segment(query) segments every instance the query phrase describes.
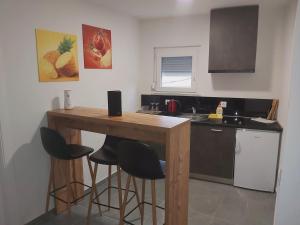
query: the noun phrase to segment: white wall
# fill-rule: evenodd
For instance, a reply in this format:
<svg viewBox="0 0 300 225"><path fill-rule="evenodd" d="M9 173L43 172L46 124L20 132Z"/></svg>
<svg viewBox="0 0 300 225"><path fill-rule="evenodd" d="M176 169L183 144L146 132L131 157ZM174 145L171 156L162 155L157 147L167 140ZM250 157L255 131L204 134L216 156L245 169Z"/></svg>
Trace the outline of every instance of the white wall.
<svg viewBox="0 0 300 225"><path fill-rule="evenodd" d="M0 124L0 182L1 180L0 185L0 224L6 224L6 215L5 210L4 193L3 182L4 178L3 173L4 168L3 153L2 137L1 126L1 121Z"/></svg>
<svg viewBox="0 0 300 225"><path fill-rule="evenodd" d="M283 30L286 35L284 40L283 40L285 44L285 48L283 52L283 65L282 69L283 69L284 78L281 82L279 100L278 119L284 128L286 128L287 124L289 105L290 90L292 71L292 67L293 59L292 61L293 53L293 47L294 41L296 12L297 8L298 0L293 0L287 7L285 18L285 24ZM282 161L282 157L284 148L282 146L286 145L285 144L286 138L286 129L283 129L281 142L281 148L279 166L279 174L281 174ZM279 185L279 181L278 183L277 185Z"/></svg>
<svg viewBox="0 0 300 225"><path fill-rule="evenodd" d="M196 95L209 96L240 97L249 98L281 98L282 81L287 80L285 56L285 51L288 46L288 37L291 34L285 32L292 26L288 22L288 7L274 8L269 8L264 5L260 5L256 69L256 73L252 74L217 74L211 75L208 71L209 41L209 27L210 21L209 14L196 16L172 18L145 20L140 24L141 32L141 56L140 71L139 92L147 94L151 93L151 84L153 80L153 57L154 47L165 46L178 46L201 45L199 65L200 69L199 76L199 82Z"/></svg>
<svg viewBox="0 0 300 225"><path fill-rule="evenodd" d="M6 224L5 214L4 210L5 208L3 196L2 191L1 184L0 187L0 224Z"/></svg>
<svg viewBox="0 0 300 225"><path fill-rule="evenodd" d="M4 178L3 174L4 170L4 151L2 141L2 135L1 120L2 116L1 115L1 111L3 110L0 110L0 224L5 224L5 213L4 208L5 210L4 193L4 183L3 185ZM2 88L2 78L1 80L2 75L1 58L1 54L0 56L0 109L4 109L2 107L1 101L2 103L2 94L1 96Z"/></svg>
<svg viewBox="0 0 300 225"><path fill-rule="evenodd" d="M299 102L300 90L299 88L300 84L300 42L299 44L300 36L300 5L298 4L297 10L295 40L294 51L291 83L290 88L290 102L288 112L288 119L285 144L283 145L282 176L276 203L275 218L275 225L299 225L300 219L300 204L299 200L300 180L300 150L299 146L300 108L300 100Z"/></svg>
<svg viewBox="0 0 300 225"><path fill-rule="evenodd" d="M6 79L6 73L2 51L0 47L0 134L1 138L0 153L0 172L2 197L1 202L2 200L2 205L6 206L2 208L1 203L0 206L2 209L2 213L5 213L5 224L21 224L20 218L15 215L19 215L18 200L16 194L16 186L14 168L5 166L4 138L6 138L6 141L9 141L12 136L8 132L4 132L4 130L8 131L10 126L8 115L7 106L7 99L6 94L7 90ZM2 38L0 32L0 43L2 43ZM2 219L4 220L4 216Z"/></svg>
<svg viewBox="0 0 300 225"><path fill-rule="evenodd" d="M1 115L0 118L0 224L6 224L6 215L5 210L4 193L3 184L4 178L3 174L4 168L4 152L2 140L2 136L1 119ZM0 83L2 80L0 75L0 77ZM1 66L0 67L0 73L1 71ZM1 101L1 97L0 98L0 103ZM1 61L1 56L0 59ZM1 89L1 85L0 87ZM1 96L1 92L0 95ZM1 65L1 62L0 64Z"/></svg>
<svg viewBox="0 0 300 225"><path fill-rule="evenodd" d="M106 92L111 89L120 89L123 93L123 111L135 111L137 106L137 91L139 32L138 21L130 17L114 13L100 6L82 1L39 1L29 0L25 1L5 0L0 2L0 51L4 54L0 64L5 66L5 70L1 71L1 110L2 114L5 158L5 184L10 191L18 200L18 207L12 204L8 207L13 214L9 214L10 224L23 224L41 215L44 211L49 168L49 158L42 148L39 133L39 127L46 124L45 114L47 110L62 106L63 89L73 89L73 98L75 105L98 107L107 107ZM39 83L38 79L35 34L35 28L42 28L51 30L76 34L78 39L78 49L80 69L80 82L50 83ZM82 38L81 27L82 23L110 29L112 33L113 59L113 70L83 70ZM103 142L103 136L87 133L83 133L83 144L98 148ZM88 171L85 164L85 175L87 182L89 177ZM105 176L106 170L102 170L98 180ZM8 195L9 201L14 197ZM16 219L20 215L20 220Z"/></svg>
<svg viewBox="0 0 300 225"><path fill-rule="evenodd" d="M294 37L295 23L296 16L296 12L298 0L292 0L288 6L285 14L284 25L282 28L285 35L283 40L284 46L283 53L283 57L282 61L283 65L282 69L283 69L283 79L281 79L281 84L279 88L280 93L279 96L280 106L278 110L278 119L285 128L287 122L287 118L289 99L291 75L292 62ZM285 129L284 134L285 136Z"/></svg>

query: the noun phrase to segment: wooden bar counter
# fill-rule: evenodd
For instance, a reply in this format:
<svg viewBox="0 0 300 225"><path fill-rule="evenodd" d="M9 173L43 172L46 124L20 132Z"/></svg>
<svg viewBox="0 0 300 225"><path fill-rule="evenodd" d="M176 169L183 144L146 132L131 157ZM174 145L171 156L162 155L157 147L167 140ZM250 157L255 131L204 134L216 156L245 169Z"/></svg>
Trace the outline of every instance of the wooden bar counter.
<svg viewBox="0 0 300 225"><path fill-rule="evenodd" d="M81 130L105 134L132 139L144 141L149 141L164 144L166 147L166 172L165 201L166 215L165 217L167 225L187 225L188 221L188 205L189 163L190 141L190 123L189 119L153 115L134 113L124 113L119 117L109 117L107 110L101 109L82 107L76 107L71 110L66 110L60 109L47 112L48 120L48 126L58 131L64 136L68 143L74 143L81 144ZM65 177L63 177L61 171L65 169L66 164L62 161L55 160L55 186L58 187L65 185ZM83 182L83 169L81 160L77 160L72 166L72 179ZM56 200L56 208L57 212L62 212L66 207L64 203ZM83 187L77 186L75 196L83 195ZM59 197L64 198L66 193L62 192Z"/></svg>

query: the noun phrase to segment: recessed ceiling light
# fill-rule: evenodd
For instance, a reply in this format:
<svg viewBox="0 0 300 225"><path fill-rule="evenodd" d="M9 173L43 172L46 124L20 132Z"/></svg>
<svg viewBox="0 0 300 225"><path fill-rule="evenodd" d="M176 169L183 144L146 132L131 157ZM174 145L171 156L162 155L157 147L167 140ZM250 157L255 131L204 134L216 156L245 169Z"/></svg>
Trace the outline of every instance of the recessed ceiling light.
<svg viewBox="0 0 300 225"><path fill-rule="evenodd" d="M178 2L176 3L183 4L190 4L195 0L175 0Z"/></svg>

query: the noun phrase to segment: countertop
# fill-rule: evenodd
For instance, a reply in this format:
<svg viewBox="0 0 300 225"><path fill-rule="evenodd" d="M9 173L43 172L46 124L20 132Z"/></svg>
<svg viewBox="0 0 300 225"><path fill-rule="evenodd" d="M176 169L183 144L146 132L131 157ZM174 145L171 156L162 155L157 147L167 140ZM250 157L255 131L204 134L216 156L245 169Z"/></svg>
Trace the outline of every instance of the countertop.
<svg viewBox="0 0 300 225"><path fill-rule="evenodd" d="M190 122L194 125L201 125L214 126L229 127L236 128L249 129L264 130L282 132L282 128L280 124L276 121L274 123L268 124L257 122L250 119L252 118L246 117L245 117L223 116L225 117L222 119L205 119L197 121L193 120ZM144 111L140 110L137 112L141 113L152 114L151 111ZM177 115L174 117L184 117L183 113L182 115ZM159 115L160 114L164 114L162 115L166 114L160 111ZM156 114L158 113L154 111L155 115Z"/></svg>
<svg viewBox="0 0 300 225"><path fill-rule="evenodd" d="M130 112L125 112L120 116L108 116L108 112L107 109L92 108L86 107L75 107L69 110L61 109L52 110L47 112L48 116L50 116L72 120L76 121L76 119L84 120L87 123L93 123L96 125L99 123L107 125L111 125L118 124L122 125L122 127L130 127L139 128L143 127L146 128L159 130L170 129L189 121L188 119L181 117L169 117L158 115L150 115L153 113L148 113L149 115L136 113Z"/></svg>
<svg viewBox="0 0 300 225"><path fill-rule="evenodd" d="M277 121L271 124L267 124L254 121L249 118L246 118L242 124L236 123L225 123L224 120L219 120L211 119L200 121L192 121L192 124L206 125L211 126L220 126L225 127L240 128L247 129L266 130L273 131L282 132L282 128L278 122Z"/></svg>

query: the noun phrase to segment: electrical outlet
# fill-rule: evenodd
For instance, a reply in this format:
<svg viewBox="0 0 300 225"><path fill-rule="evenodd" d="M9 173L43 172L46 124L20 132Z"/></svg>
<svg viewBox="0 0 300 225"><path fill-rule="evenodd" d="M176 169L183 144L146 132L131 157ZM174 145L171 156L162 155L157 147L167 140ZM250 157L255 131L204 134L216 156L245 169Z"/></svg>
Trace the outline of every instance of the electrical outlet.
<svg viewBox="0 0 300 225"><path fill-rule="evenodd" d="M226 108L227 106L227 101L221 101L221 106L222 108Z"/></svg>

